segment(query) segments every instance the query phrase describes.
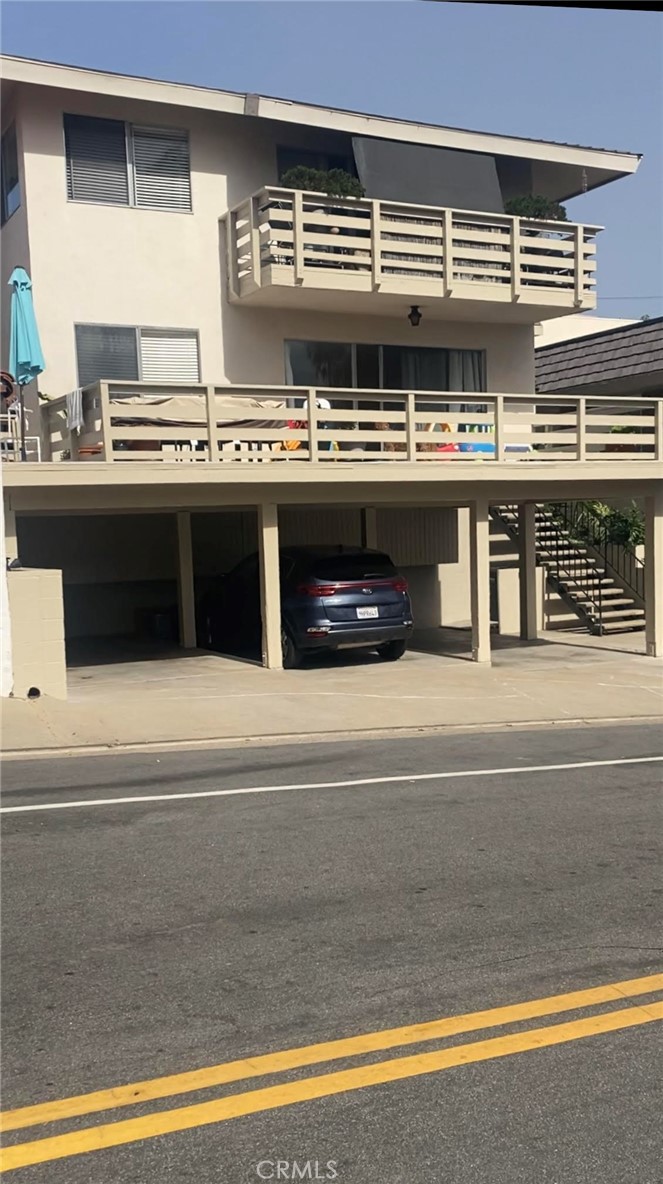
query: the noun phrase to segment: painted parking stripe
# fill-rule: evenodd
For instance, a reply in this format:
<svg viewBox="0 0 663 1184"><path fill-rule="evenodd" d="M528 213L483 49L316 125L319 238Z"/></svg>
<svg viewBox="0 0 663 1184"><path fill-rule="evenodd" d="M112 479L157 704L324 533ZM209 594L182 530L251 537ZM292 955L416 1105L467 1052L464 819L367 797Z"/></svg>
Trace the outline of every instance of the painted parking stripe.
<svg viewBox="0 0 663 1184"><path fill-rule="evenodd" d="M399 1058L233 1095L223 1098L94 1127L4 1148L0 1170L5 1171L133 1143L152 1138L214 1124L236 1118L369 1087L435 1073L455 1067L549 1047L647 1024L663 1019L663 1001L609 1012L591 1017L411 1056Z"/></svg>
<svg viewBox="0 0 663 1184"><path fill-rule="evenodd" d="M538 765L448 771L392 776L379 776L339 781L284 784L136 796L96 799L79 799L68 801L1 807L0 814L11 814L93 807L151 803L184 800L192 800L245 795L270 794L299 790L313 790L336 789L393 784L410 784L431 781L479 777L529 774L617 766L631 766L663 762L663 754L654 756L623 758Z"/></svg>
<svg viewBox="0 0 663 1184"><path fill-rule="evenodd" d="M567 993L397 1028L376 1031L351 1037L233 1061L178 1074L164 1076L6 1111L0 1115L0 1130L4 1132L133 1105L167 1097L303 1067L443 1038L622 1000L663 990L663 972L654 975L602 985Z"/></svg>

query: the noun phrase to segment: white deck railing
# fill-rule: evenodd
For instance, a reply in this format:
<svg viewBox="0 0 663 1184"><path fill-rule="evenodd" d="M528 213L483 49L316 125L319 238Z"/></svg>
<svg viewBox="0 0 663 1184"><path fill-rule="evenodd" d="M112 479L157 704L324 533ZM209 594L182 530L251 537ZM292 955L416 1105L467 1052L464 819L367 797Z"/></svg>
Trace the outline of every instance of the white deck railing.
<svg viewBox="0 0 663 1184"><path fill-rule="evenodd" d="M483 299L525 300L579 307L595 306L596 236L600 227L367 199L342 199L272 187L251 196L230 212L227 219L231 295L238 299L267 284L303 284L359 291L384 290L432 296L481 296L477 285L484 287Z"/></svg>
<svg viewBox="0 0 663 1184"><path fill-rule="evenodd" d="M115 462L244 463L368 464L377 463L437 462L442 472L447 462L480 461L501 464L516 462L663 460L663 398L478 393L316 389L287 386L218 386L107 382L84 389L83 396L84 424L81 432L68 431L66 399L53 400L44 408L47 457L54 461L70 460Z"/></svg>

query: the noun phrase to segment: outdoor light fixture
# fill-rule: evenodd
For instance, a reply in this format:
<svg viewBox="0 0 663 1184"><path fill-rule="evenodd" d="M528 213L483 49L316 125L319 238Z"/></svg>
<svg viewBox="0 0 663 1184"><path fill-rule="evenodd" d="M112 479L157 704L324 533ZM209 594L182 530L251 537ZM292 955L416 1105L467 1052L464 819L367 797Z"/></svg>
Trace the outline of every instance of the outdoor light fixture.
<svg viewBox="0 0 663 1184"><path fill-rule="evenodd" d="M422 319L422 315L419 306L413 305L410 309L408 316L408 319L413 327L418 327Z"/></svg>

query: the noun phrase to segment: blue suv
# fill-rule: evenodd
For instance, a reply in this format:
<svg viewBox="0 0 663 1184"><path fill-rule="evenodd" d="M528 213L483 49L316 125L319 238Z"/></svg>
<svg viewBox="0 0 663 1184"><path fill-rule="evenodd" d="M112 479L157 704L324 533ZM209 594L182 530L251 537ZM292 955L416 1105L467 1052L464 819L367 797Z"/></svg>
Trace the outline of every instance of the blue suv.
<svg viewBox="0 0 663 1184"><path fill-rule="evenodd" d="M297 667L305 655L348 648L373 649L383 660L394 661L402 657L413 626L412 610L406 581L386 554L366 549L346 547L300 546L280 549L283 661L286 668ZM237 652L259 652L261 647L261 625L258 554L254 552L225 576L217 590L208 593L201 607L200 622L201 644L215 650Z"/></svg>

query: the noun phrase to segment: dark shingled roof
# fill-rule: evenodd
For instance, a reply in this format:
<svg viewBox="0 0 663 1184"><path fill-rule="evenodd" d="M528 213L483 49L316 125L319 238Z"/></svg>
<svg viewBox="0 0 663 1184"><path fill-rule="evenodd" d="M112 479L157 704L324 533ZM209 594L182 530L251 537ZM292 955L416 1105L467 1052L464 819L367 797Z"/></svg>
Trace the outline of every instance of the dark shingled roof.
<svg viewBox="0 0 663 1184"><path fill-rule="evenodd" d="M540 392L566 392L628 378L628 389L632 390L635 376L652 376L647 386L658 380L663 387L663 316L542 347L536 351L536 390Z"/></svg>

